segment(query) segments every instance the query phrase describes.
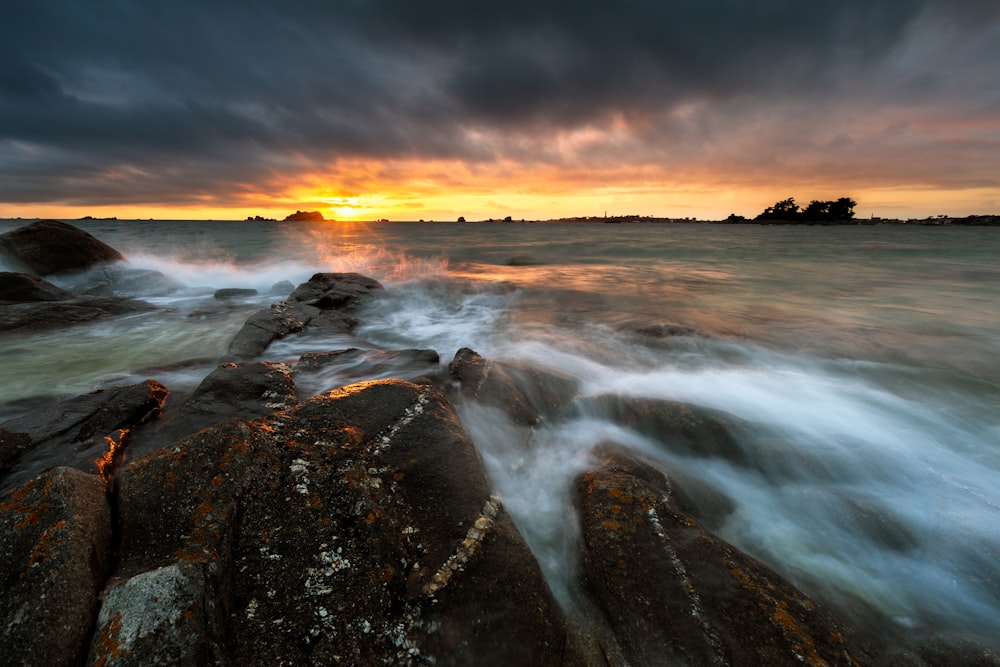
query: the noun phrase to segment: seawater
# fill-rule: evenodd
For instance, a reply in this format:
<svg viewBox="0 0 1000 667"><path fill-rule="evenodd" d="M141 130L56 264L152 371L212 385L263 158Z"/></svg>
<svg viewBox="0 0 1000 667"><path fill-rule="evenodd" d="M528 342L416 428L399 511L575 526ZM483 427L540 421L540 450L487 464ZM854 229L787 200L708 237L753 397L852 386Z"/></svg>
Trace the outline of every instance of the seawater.
<svg viewBox="0 0 1000 667"><path fill-rule="evenodd" d="M384 282L388 294L365 311L356 334L319 339L291 336L271 346L263 358L292 361L303 352L355 347L434 348L446 364L458 348L469 347L492 359L531 363L576 377L584 397L608 393L683 401L729 412L751 424L744 444L757 460L754 466L672 453L662 443L587 413L568 413L538 426L527 448L515 446L513 427L494 411L457 404L494 483L562 603L573 605L577 534L568 496L573 478L593 464L590 453L599 443L614 441L670 470L712 485L729 495L736 508L714 532L772 566L808 592L888 634L908 636L950 630L1000 648L1000 264L1000 229L891 226L775 227L692 224L345 223L297 224L167 221L91 221L76 223L123 252L133 267L159 270L182 285L173 295L147 298L163 311L33 335L0 335L0 420L22 413L36 396L79 394L104 385L156 377L181 396L225 357L226 347L249 313L280 298L267 293L277 281L303 282L317 271L358 271ZM693 327L698 335L650 337L638 331L663 322ZM257 297L223 302L211 297L219 287L256 288ZM68 287L84 278L69 276L53 280ZM22 224L3 220L0 233Z"/></svg>

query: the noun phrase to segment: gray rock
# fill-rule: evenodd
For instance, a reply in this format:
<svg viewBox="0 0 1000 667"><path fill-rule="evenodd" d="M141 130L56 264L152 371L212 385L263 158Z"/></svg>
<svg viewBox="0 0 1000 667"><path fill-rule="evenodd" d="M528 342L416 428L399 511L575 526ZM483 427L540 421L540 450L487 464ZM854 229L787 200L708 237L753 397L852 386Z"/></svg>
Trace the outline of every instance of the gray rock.
<svg viewBox="0 0 1000 667"><path fill-rule="evenodd" d="M86 232L66 223L55 220L41 220L0 235L0 250L12 257L34 274L42 276L51 274L78 271L99 264L123 260L123 255Z"/></svg>
<svg viewBox="0 0 1000 667"><path fill-rule="evenodd" d="M117 265L112 265L93 270L79 277L72 286L73 290L81 294L96 296L126 296L157 297L168 296L183 288L182 284L168 277L158 270L140 269Z"/></svg>
<svg viewBox="0 0 1000 667"><path fill-rule="evenodd" d="M0 596L0 654L5 665L79 665L84 658L97 614L98 595L104 584L111 561L111 515L104 482L96 476L65 468L56 468L4 494L0 500L0 581L3 587Z"/></svg>

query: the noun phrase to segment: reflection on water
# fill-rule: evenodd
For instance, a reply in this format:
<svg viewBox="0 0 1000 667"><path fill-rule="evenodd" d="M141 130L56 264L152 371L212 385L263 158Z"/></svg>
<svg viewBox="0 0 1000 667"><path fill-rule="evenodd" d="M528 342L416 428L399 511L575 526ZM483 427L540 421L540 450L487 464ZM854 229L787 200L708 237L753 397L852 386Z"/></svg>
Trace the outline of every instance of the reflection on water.
<svg viewBox="0 0 1000 667"><path fill-rule="evenodd" d="M343 347L436 349L445 364L459 347L471 347L487 357L542 365L580 380L577 408L547 416L523 445L522 434L497 411L460 403L457 407L514 519L537 555L555 592L567 604L574 596L575 524L567 500L572 478L590 465L593 448L611 441L717 492L731 509L712 528L811 591L895 629L956 629L996 645L1000 627L1000 487L1000 361L1000 273L993 266L1000 240L993 229L797 228L684 225L308 225L175 223L156 225L94 222L90 231L124 251L136 267L159 270L187 289L151 300L169 310L46 334L0 336L6 376L0 390L0 419L17 411L9 402L38 395L82 392L119 378L157 378L176 391L192 387L225 356L225 348L248 314L276 299L268 290L278 281L302 282L316 271L359 271L386 283L386 296L365 310L357 333L324 340L290 336L267 352L276 360ZM589 398L607 394L653 400L676 400L725 411L744 422L739 457L699 457L673 451L653 435L631 430L583 407ZM257 288L259 296L232 303L212 299L211 290L223 287Z"/></svg>

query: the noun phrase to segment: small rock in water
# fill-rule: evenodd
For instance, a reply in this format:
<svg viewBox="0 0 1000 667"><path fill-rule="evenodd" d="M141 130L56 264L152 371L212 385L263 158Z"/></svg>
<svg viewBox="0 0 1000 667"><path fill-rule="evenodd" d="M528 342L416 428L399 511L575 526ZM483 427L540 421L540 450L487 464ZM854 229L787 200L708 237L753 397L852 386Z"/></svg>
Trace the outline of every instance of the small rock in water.
<svg viewBox="0 0 1000 667"><path fill-rule="evenodd" d="M215 291L213 297L221 300L226 299L247 297L257 295L258 293L257 289L245 288L223 288Z"/></svg>

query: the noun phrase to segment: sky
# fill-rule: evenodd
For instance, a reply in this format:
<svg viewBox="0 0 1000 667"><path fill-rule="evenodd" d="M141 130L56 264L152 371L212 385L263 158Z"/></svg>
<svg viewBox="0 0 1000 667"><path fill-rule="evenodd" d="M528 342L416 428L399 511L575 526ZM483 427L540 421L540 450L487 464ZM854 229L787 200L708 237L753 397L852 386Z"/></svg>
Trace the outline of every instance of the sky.
<svg viewBox="0 0 1000 667"><path fill-rule="evenodd" d="M466 0L170 0L5 0L0 6L0 217L239 219L251 214L280 218L295 210L317 210L334 219L436 220L624 215L718 219L733 213L751 217L776 201L794 196L799 203L851 196L861 217L914 217L1000 213L1000 0L608 0L471 2Z"/></svg>

